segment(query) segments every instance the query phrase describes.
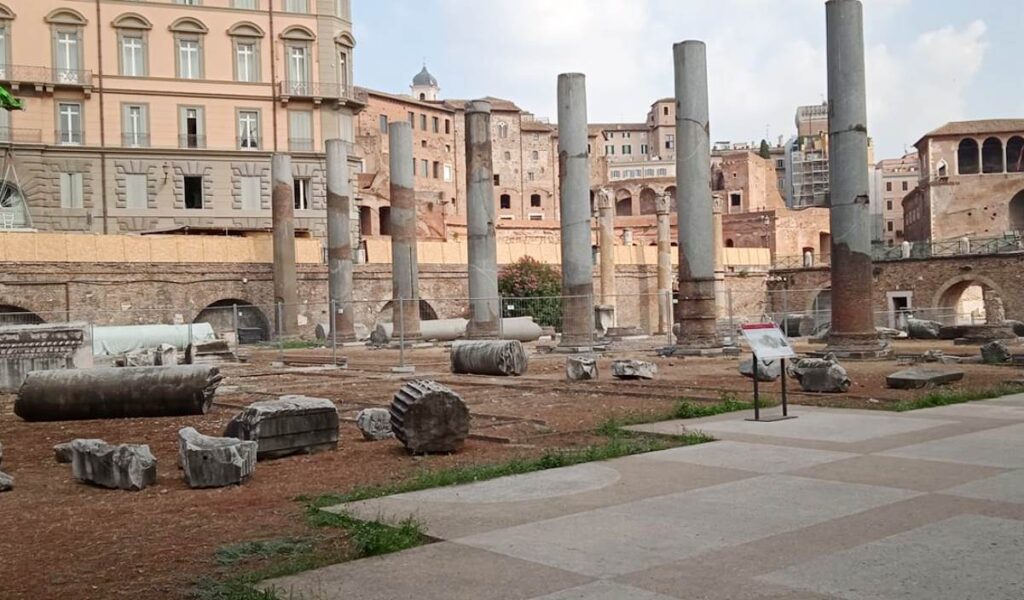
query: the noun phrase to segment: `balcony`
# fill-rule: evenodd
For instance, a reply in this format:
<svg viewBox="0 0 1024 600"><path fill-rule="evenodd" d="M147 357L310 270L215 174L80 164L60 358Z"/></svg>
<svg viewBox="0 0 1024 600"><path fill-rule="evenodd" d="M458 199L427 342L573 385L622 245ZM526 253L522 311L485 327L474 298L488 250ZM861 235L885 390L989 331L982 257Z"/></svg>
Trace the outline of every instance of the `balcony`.
<svg viewBox="0 0 1024 600"><path fill-rule="evenodd" d="M260 148L259 139L254 136L244 136L236 138L237 149L251 151L258 151Z"/></svg>
<svg viewBox="0 0 1024 600"><path fill-rule="evenodd" d="M78 146L84 144L84 132L81 130L59 129L54 132L54 140L57 145L68 146Z"/></svg>
<svg viewBox="0 0 1024 600"><path fill-rule="evenodd" d="M206 139L204 135L192 134L183 134L179 136L179 148L184 148L201 149L206 148Z"/></svg>
<svg viewBox="0 0 1024 600"><path fill-rule="evenodd" d="M296 152L311 152L314 148L313 139L309 138L289 138L288 141L289 150Z"/></svg>
<svg viewBox="0 0 1024 600"><path fill-rule="evenodd" d="M38 129L20 128L0 127L0 143L42 143L42 130Z"/></svg>
<svg viewBox="0 0 1024 600"><path fill-rule="evenodd" d="M92 70L60 69L35 66L9 65L0 65L0 82L8 84L11 89L16 92L23 86L33 87L39 93L51 93L58 88L75 88L83 90L87 98L91 95L92 85Z"/></svg>
<svg viewBox="0 0 1024 600"><path fill-rule="evenodd" d="M121 142L123 147L130 148L146 148L150 147L150 138L149 134L141 133L132 133L122 133L122 138Z"/></svg>
<svg viewBox="0 0 1024 600"><path fill-rule="evenodd" d="M352 86L335 83L327 83L303 81L278 81L278 93L281 103L286 105L290 99L312 99L315 104L319 104L326 100L332 101L339 105L346 104L353 104L366 105L367 99L365 91L357 89Z"/></svg>

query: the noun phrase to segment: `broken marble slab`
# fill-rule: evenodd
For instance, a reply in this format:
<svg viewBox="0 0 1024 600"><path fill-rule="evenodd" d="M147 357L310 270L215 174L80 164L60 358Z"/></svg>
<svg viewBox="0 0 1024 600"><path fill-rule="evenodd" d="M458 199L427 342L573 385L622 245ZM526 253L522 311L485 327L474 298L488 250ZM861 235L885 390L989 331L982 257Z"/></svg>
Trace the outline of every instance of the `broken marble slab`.
<svg viewBox="0 0 1024 600"><path fill-rule="evenodd" d="M214 488L242 484L252 476L256 466L258 444L254 441L245 441L234 438L205 436L190 426L179 430L179 463L184 472L185 481L193 488Z"/></svg>
<svg viewBox="0 0 1024 600"><path fill-rule="evenodd" d="M390 410L383 408L368 408L360 411L356 417L356 424L362 435L367 441L379 441L395 437L391 425L391 421Z"/></svg>
<svg viewBox="0 0 1024 600"><path fill-rule="evenodd" d="M281 457L299 453L310 453L337 448L339 437L339 420L336 407L330 400L296 395L286 395L274 400L254 402L229 421L223 436L258 442L258 460Z"/></svg>
<svg viewBox="0 0 1024 600"><path fill-rule="evenodd" d="M566 376L569 381L583 381L596 380L598 377L598 365L596 360L588 357L571 356L566 359Z"/></svg>
<svg viewBox="0 0 1024 600"><path fill-rule="evenodd" d="M649 380L654 379L657 372L657 366L650 362L635 360L620 360L612 362L612 374L615 378L623 380L633 380L642 379Z"/></svg>
<svg viewBox="0 0 1024 600"><path fill-rule="evenodd" d="M910 368L892 374L886 377L887 387L894 389L917 389L934 386L944 385L962 380L965 372L957 370L929 368Z"/></svg>
<svg viewBox="0 0 1024 600"><path fill-rule="evenodd" d="M88 439L78 439L71 442L73 476L78 480L105 488L139 491L154 483L157 475L157 462L148 445L137 445L131 444L111 445L102 440Z"/></svg>

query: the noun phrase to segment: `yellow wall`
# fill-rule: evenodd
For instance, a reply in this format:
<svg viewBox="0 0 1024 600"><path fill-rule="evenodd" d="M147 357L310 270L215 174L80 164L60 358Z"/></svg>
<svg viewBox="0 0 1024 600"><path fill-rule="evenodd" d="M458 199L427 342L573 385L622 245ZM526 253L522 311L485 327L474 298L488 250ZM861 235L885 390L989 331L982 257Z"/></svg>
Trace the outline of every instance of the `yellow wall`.
<svg viewBox="0 0 1024 600"><path fill-rule="evenodd" d="M272 241L271 236L239 237L162 235L158 236L104 235L69 233L0 232L0 262L115 262L138 263L159 262L176 263L272 263ZM314 264L322 262L321 241L314 239L295 239L297 263Z"/></svg>

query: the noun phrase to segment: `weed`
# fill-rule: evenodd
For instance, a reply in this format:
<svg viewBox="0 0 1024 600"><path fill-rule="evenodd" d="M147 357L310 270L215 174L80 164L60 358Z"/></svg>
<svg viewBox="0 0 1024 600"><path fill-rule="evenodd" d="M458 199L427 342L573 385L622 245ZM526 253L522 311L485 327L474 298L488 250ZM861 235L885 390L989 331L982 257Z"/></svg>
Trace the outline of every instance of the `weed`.
<svg viewBox="0 0 1024 600"><path fill-rule="evenodd" d="M289 556L310 551L312 544L312 540L300 538L281 538L277 539L247 542L221 547L215 553L216 560L219 565L228 566L247 560L255 558L268 558L280 556Z"/></svg>

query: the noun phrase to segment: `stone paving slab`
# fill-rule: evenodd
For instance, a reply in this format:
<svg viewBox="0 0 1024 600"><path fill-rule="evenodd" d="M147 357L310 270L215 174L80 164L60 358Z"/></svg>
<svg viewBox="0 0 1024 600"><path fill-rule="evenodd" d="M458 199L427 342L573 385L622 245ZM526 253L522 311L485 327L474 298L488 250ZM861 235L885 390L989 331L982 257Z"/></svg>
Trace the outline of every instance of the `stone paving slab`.
<svg viewBox="0 0 1024 600"><path fill-rule="evenodd" d="M673 600L673 598L633 587L608 581L597 581L592 583L536 598L531 600L669 600Z"/></svg>
<svg viewBox="0 0 1024 600"><path fill-rule="evenodd" d="M1024 421L1024 404L1015 403L999 403L992 401L985 401L950 405L926 409L919 411L915 411L914 415L927 416L932 416L948 418L969 418Z"/></svg>
<svg viewBox="0 0 1024 600"><path fill-rule="evenodd" d="M611 577L650 567L725 546L749 541L913 497L915 493L902 490L815 480L778 475L771 477L764 476L678 494L673 494L459 539L460 543L594 577Z"/></svg>
<svg viewBox="0 0 1024 600"><path fill-rule="evenodd" d="M791 471L792 475L846 482L890 487L927 492L933 492L1007 472L1000 468L911 459L874 455L867 455L813 466L803 469Z"/></svg>
<svg viewBox="0 0 1024 600"><path fill-rule="evenodd" d="M942 493L958 496L1003 502L1024 504L1024 470L1017 470L987 478L978 480L945 490Z"/></svg>
<svg viewBox="0 0 1024 600"><path fill-rule="evenodd" d="M879 540L850 550L821 557L759 578L764 581L831 595L846 600L934 600L940 598L991 600L1018 600L1024 597L1024 522L971 515L963 515Z"/></svg>
<svg viewBox="0 0 1024 600"><path fill-rule="evenodd" d="M664 464L634 456L596 464L581 465L470 484L403 494L334 507L327 510L343 510L359 518L398 522L412 516L421 522L429 535L443 539L454 539L474 534L557 517L652 497L724 483L754 476L751 472L680 463L667 469ZM541 492L550 486L550 494ZM570 483L559 482L563 476Z"/></svg>
<svg viewBox="0 0 1024 600"><path fill-rule="evenodd" d="M890 456L1015 469L1024 469L1024 424L1017 424L1008 426L926 442L887 451L881 454Z"/></svg>
<svg viewBox="0 0 1024 600"><path fill-rule="evenodd" d="M586 584L593 579L540 565L452 543L437 543L394 554L330 566L298 575L267 582L265 587L279 590L282 598L307 598L311 600L487 600L526 600Z"/></svg>
<svg viewBox="0 0 1024 600"><path fill-rule="evenodd" d="M697 464L713 467L720 467L764 473L781 473L854 457L858 455L849 453L797 448L774 445L748 443L732 441L721 441L716 443L670 449L643 455L642 459Z"/></svg>

